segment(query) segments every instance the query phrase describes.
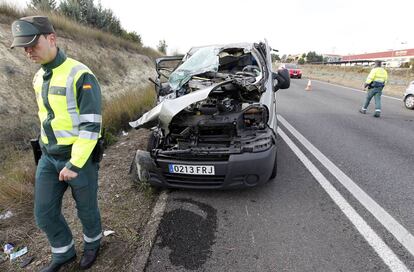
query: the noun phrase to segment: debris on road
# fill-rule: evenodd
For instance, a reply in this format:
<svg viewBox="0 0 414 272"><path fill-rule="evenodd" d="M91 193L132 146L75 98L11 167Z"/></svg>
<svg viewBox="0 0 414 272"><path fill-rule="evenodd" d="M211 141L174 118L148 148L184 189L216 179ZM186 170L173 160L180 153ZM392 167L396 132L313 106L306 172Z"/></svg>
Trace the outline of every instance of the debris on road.
<svg viewBox="0 0 414 272"><path fill-rule="evenodd" d="M106 237L115 233L115 231L109 230L105 230L107 231L103 231L105 232L103 233L105 237Z"/></svg>
<svg viewBox="0 0 414 272"><path fill-rule="evenodd" d="M35 257L33 256L29 256L25 258L21 261L20 266L20 268L23 268L27 266L33 261Z"/></svg>
<svg viewBox="0 0 414 272"><path fill-rule="evenodd" d="M9 254L11 254L13 252L14 248L14 244L10 243L8 243L4 245L3 249L4 253Z"/></svg>
<svg viewBox="0 0 414 272"><path fill-rule="evenodd" d="M28 251L27 247L24 247L24 248L16 252L11 253L10 256L10 261L11 261L27 253Z"/></svg>
<svg viewBox="0 0 414 272"><path fill-rule="evenodd" d="M10 211L5 212L4 214L0 214L0 220L8 219L9 218L13 216L13 213Z"/></svg>

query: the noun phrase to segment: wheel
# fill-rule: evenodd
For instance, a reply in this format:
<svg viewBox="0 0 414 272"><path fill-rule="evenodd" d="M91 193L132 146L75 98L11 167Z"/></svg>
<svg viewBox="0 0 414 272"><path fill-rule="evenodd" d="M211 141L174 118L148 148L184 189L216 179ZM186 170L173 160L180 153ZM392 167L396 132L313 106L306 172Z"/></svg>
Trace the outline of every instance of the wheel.
<svg viewBox="0 0 414 272"><path fill-rule="evenodd" d="M298 79L301 79L302 76L298 76Z"/></svg>
<svg viewBox="0 0 414 272"><path fill-rule="evenodd" d="M277 151L276 153L274 162L274 166L272 172L272 173L269 180L270 181L274 180L274 179L277 175Z"/></svg>
<svg viewBox="0 0 414 272"><path fill-rule="evenodd" d="M404 103L406 108L409 109L414 109L414 97L413 95L409 95L405 98Z"/></svg>

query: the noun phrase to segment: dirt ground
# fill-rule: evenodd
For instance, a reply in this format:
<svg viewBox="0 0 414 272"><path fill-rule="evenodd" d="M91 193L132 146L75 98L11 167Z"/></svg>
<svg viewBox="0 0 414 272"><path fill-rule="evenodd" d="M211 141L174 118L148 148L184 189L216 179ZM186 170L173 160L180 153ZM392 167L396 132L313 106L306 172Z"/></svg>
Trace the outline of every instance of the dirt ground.
<svg viewBox="0 0 414 272"><path fill-rule="evenodd" d="M147 142L149 131L141 129L129 131L127 135L120 136L118 142L108 148L100 165L99 192L99 203L102 220L103 230L114 230L114 234L103 238L100 254L96 263L89 271L118 271L127 270L134 255L143 244L143 230L150 216L158 193L149 187L134 184L128 172L136 149L144 149ZM0 220L0 242L2 246L6 243L12 243L19 248L28 247L28 253L12 262L6 260L0 263L0 271L37 271L50 261L50 249L46 237L35 225L33 214L33 202L29 202L13 209L14 217ZM79 271L76 267L82 253L82 232L81 225L76 215L75 205L69 189L64 196L63 212L72 230L76 245L77 255L77 262L60 271ZM24 268L20 268L21 261L30 256L35 257L31 264Z"/></svg>

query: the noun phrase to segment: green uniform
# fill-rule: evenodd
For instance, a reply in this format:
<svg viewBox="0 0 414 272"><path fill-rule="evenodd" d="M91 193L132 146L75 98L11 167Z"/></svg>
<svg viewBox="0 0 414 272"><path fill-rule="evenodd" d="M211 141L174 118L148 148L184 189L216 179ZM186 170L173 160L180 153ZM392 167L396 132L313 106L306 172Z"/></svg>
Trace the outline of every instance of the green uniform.
<svg viewBox="0 0 414 272"><path fill-rule="evenodd" d="M59 48L56 58L51 62L42 66L34 77L33 84L39 109L38 113L41 124L41 142L42 156L37 167L35 187L35 216L37 224L47 235L51 247L53 262L62 263L74 256L75 250L72 234L61 212L62 198L67 188L71 188L73 198L75 199L78 215L83 227L84 249L99 249L102 234L100 214L97 202L98 176L99 165L90 158L101 132L101 93L99 85L95 77L88 67L77 61L67 57ZM77 177L69 181L59 181L59 173L65 167L78 173Z"/></svg>
<svg viewBox="0 0 414 272"><path fill-rule="evenodd" d="M372 69L365 82L365 86L368 87L368 91L366 99L364 104L362 108L362 110L366 111L371 100L374 96L375 102L376 114L379 114L381 111L381 97L383 88L387 82L388 80L388 75L385 69L381 67L377 67L373 69Z"/></svg>

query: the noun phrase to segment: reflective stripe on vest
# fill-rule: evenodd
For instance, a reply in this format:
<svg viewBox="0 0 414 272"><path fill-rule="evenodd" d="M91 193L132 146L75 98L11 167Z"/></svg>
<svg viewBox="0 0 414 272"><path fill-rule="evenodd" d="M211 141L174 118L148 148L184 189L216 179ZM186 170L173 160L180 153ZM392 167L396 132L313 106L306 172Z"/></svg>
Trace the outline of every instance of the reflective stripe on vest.
<svg viewBox="0 0 414 272"><path fill-rule="evenodd" d="M61 65L52 70L53 74L49 84L48 97L49 103L54 113L54 117L51 122L52 129L56 138L58 145L70 145L77 139L80 133L79 130L79 124L86 119L99 119L99 117L93 116L88 116L84 117L79 115L79 109L77 103L77 96L76 83L83 73L87 73L94 74L85 65L71 58L67 58ZM36 97L39 108L38 114L40 119L41 125L45 119L46 120L48 113L41 95L42 89L44 70L40 69L34 78L33 84L36 93ZM41 138L43 143L48 144L48 139L42 127L41 132ZM91 139L89 135L87 139Z"/></svg>

